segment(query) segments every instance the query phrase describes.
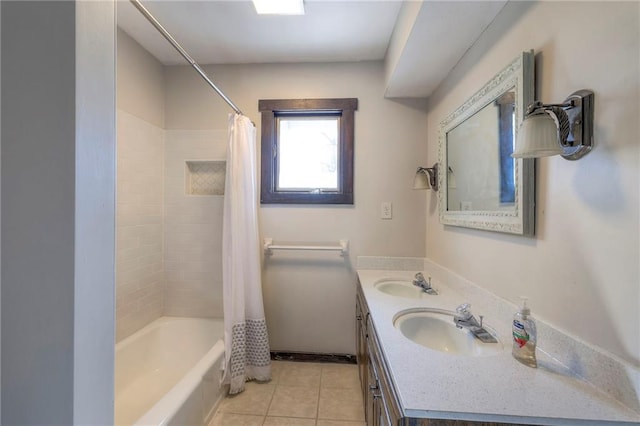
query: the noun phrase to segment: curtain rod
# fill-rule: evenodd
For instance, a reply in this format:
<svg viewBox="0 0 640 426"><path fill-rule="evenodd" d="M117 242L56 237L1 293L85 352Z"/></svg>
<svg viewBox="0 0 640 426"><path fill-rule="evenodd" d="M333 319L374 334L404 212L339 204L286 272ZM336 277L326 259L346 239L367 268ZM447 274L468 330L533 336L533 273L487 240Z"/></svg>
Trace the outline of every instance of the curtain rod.
<svg viewBox="0 0 640 426"><path fill-rule="evenodd" d="M139 0L129 0L164 37L183 57L218 94L237 114L243 115L242 111L217 87L200 66L182 47L160 23L156 19L140 2Z"/></svg>

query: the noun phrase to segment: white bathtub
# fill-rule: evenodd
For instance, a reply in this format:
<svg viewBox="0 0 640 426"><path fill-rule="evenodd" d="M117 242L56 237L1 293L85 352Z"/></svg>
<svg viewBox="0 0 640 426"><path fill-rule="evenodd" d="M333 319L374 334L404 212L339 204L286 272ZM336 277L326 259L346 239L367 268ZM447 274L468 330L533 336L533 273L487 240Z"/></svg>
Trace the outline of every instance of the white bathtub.
<svg viewBox="0 0 640 426"><path fill-rule="evenodd" d="M220 386L220 371L224 356L224 329L222 320L170 317L162 317L117 344L115 351L115 425L205 425L209 422L218 403L224 393Z"/></svg>

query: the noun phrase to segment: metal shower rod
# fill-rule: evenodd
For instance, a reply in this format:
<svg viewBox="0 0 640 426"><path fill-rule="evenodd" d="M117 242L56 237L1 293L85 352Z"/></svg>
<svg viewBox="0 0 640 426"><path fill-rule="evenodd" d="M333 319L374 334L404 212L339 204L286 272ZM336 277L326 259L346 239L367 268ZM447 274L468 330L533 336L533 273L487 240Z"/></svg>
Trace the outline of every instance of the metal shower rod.
<svg viewBox="0 0 640 426"><path fill-rule="evenodd" d="M217 87L200 66L182 47L173 37L157 20L140 2L139 0L129 0L145 17L184 58L216 92L236 113L242 115L242 111Z"/></svg>

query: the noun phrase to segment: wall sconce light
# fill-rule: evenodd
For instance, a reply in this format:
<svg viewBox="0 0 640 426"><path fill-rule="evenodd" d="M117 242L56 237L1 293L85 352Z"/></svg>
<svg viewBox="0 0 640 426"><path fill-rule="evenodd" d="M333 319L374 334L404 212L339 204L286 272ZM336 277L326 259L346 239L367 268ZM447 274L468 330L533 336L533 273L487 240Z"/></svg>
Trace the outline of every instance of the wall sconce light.
<svg viewBox="0 0 640 426"><path fill-rule="evenodd" d="M413 189L432 189L437 192L438 188L438 164L436 163L431 168L419 167L416 172L414 179Z"/></svg>
<svg viewBox="0 0 640 426"><path fill-rule="evenodd" d="M530 105L519 130L515 149L511 157L516 158L536 158L554 155L559 155L568 160L577 160L590 152L593 146L594 108L594 93L589 90L579 90L570 95L562 104L543 104L537 101Z"/></svg>

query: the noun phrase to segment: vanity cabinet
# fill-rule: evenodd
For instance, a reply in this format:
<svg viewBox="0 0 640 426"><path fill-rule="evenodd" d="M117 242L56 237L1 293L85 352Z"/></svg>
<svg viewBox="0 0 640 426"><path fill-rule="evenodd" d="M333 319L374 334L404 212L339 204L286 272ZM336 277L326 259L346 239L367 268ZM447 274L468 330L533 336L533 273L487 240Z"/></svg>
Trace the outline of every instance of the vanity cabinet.
<svg viewBox="0 0 640 426"><path fill-rule="evenodd" d="M403 417L403 412L388 369L385 362L380 345L361 286L358 284L356 298L356 355L359 371L367 426L501 426L497 423L476 421L453 420Z"/></svg>
<svg viewBox="0 0 640 426"><path fill-rule="evenodd" d="M407 424L402 422L401 411L390 380L379 345L373 324L371 320L364 296L359 286L356 301L356 325L357 335L356 348L365 412L366 421L368 426L393 426Z"/></svg>

